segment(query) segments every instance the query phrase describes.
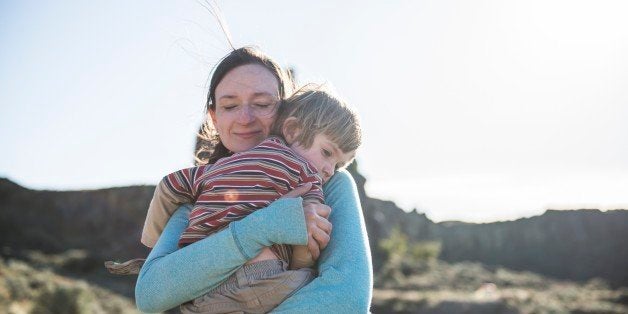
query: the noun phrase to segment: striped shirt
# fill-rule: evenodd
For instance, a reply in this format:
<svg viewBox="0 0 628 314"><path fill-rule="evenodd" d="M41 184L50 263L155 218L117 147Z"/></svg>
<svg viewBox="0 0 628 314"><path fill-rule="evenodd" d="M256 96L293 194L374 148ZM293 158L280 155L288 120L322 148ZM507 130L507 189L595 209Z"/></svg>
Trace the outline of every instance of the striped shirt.
<svg viewBox="0 0 628 314"><path fill-rule="evenodd" d="M163 181L170 191L183 200L195 203L190 215L189 225L180 238L179 246L184 246L204 238L227 227L230 222L241 219L254 211L265 207L293 189L311 181L312 189L302 198L324 203L322 181L314 166L287 146L280 137L270 137L252 149L218 160L215 164L184 169L165 176ZM291 249L289 245L274 245L271 249L281 259L290 262Z"/></svg>

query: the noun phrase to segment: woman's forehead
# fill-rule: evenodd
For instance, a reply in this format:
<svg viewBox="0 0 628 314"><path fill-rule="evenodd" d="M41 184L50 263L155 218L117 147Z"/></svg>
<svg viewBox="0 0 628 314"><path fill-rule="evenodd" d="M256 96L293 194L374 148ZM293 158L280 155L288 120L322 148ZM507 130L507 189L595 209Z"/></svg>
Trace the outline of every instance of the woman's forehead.
<svg viewBox="0 0 628 314"><path fill-rule="evenodd" d="M219 83L216 88L216 100L225 97L231 98L246 97L246 98L263 96L264 95L277 97L279 93L279 84L277 78L267 69L261 65L253 64L250 64L237 67L227 73Z"/></svg>

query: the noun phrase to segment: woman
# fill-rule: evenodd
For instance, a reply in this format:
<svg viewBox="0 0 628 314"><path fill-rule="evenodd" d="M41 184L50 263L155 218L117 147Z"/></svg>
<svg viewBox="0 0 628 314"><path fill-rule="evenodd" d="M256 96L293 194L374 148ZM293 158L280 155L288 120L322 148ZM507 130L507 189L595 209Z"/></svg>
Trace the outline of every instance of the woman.
<svg viewBox="0 0 628 314"><path fill-rule="evenodd" d="M275 243L297 245L307 245L314 257L318 257L318 277L282 303L274 312L368 312L372 290L372 273L369 247L355 183L346 171L337 173L323 188L328 206L317 204L302 204L301 199L294 197L306 193L305 189L295 190L285 198L279 200L230 225L228 229L177 251L178 239L187 225L189 207L180 207L172 217L161 234L139 275L136 287L136 301L139 309L148 312L163 311L203 295L224 280L237 269L249 261L263 259L265 248ZM250 149L267 137L275 117L274 113L266 115L259 108L276 105L279 100L289 95L292 89L292 82L274 61L254 48L240 48L227 55L216 68L211 79L207 105L209 118L220 137L209 146L209 155L196 154L209 163L233 153ZM238 107L237 114L233 114L233 106ZM143 242L155 242L143 237Z"/></svg>

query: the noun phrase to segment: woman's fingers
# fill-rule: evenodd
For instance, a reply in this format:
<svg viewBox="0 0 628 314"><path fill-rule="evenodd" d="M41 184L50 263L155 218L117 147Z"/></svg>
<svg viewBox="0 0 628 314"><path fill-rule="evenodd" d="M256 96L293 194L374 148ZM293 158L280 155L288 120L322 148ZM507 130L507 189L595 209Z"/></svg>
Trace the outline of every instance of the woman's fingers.
<svg viewBox="0 0 628 314"><path fill-rule="evenodd" d="M306 218L308 218L307 215L316 215L322 217L326 219L328 218L331 212L331 207L329 207L329 206L316 201L304 201L303 203L304 213L306 214Z"/></svg>
<svg viewBox="0 0 628 314"><path fill-rule="evenodd" d="M318 215L322 217L327 219L329 216L331 212L331 207L328 206L324 204L318 203L312 203Z"/></svg>
<svg viewBox="0 0 628 314"><path fill-rule="evenodd" d="M318 259L320 255L320 251L326 247L330 240L330 235L322 229L313 229L313 231L308 238L308 242L307 246L314 260Z"/></svg>
<svg viewBox="0 0 628 314"><path fill-rule="evenodd" d="M325 234L330 235L331 235L332 228L332 224L326 219L319 219L317 222L318 228L322 230Z"/></svg>
<svg viewBox="0 0 628 314"><path fill-rule="evenodd" d="M295 198L301 196L306 193L310 191L312 187L312 183L306 183L296 188L282 196L279 198Z"/></svg>
<svg viewBox="0 0 628 314"><path fill-rule="evenodd" d="M313 260L317 260L320 255L320 249L317 241L314 240L312 236L309 236L307 246L309 251L312 256Z"/></svg>
<svg viewBox="0 0 628 314"><path fill-rule="evenodd" d="M320 228L327 223L329 223L328 218L332 209L328 206L317 202L304 202L303 205L304 214L306 219L306 224L314 224L312 227L316 226ZM331 232L331 228L326 228L327 231Z"/></svg>
<svg viewBox="0 0 628 314"><path fill-rule="evenodd" d="M304 202L303 206L308 236L308 248L314 259L317 259L320 254L320 250L324 249L329 242L332 228L332 224L327 219L332 209L328 206L317 202Z"/></svg>
<svg viewBox="0 0 628 314"><path fill-rule="evenodd" d="M330 240L330 235L326 232L321 229L318 229L312 233L312 236L317 243L320 250L324 249L326 247Z"/></svg>

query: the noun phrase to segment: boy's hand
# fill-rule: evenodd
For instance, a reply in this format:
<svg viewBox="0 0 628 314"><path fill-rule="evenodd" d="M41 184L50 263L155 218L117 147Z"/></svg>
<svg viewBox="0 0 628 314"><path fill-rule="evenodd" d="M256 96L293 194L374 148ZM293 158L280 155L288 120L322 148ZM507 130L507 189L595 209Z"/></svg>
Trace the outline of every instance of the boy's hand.
<svg viewBox="0 0 628 314"><path fill-rule="evenodd" d="M308 241L307 246L314 260L318 259L321 250L325 248L329 241L332 228L332 224L327 220L332 209L328 206L318 202L308 201L304 201L303 206L308 235ZM307 183L284 195L280 198L291 198L298 197L310 191L312 185L311 183Z"/></svg>

